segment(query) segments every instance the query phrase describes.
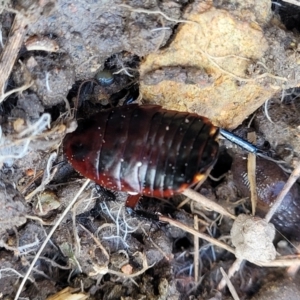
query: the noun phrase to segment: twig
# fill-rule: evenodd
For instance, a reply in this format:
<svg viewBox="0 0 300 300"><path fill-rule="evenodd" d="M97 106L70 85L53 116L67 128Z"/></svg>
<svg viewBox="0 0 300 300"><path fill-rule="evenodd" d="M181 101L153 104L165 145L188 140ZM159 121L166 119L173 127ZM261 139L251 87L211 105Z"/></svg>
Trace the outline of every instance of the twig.
<svg viewBox="0 0 300 300"><path fill-rule="evenodd" d="M34 81L31 81L23 85L22 86L9 91L8 92L3 94L3 93L1 94L0 99L0 103L2 102L8 97L14 93L21 92L25 90L26 90L33 85Z"/></svg>
<svg viewBox="0 0 300 300"><path fill-rule="evenodd" d="M23 279L19 287L15 297L14 300L18 299L27 280L35 264L36 263L45 247L55 231L58 227L66 215L75 203L80 195L87 186L91 180L87 179L82 186L71 202L69 204L63 212L60 217L56 223L52 228L42 245L37 253Z"/></svg>
<svg viewBox="0 0 300 300"><path fill-rule="evenodd" d="M2 273L7 272L11 272L15 274L19 277L23 277L23 275L21 274L16 270L12 268L2 268L4 269L0 269L0 278L9 277L9 275L5 276L4 277ZM34 280L30 278L28 279L32 282L34 282Z"/></svg>
<svg viewBox="0 0 300 300"><path fill-rule="evenodd" d="M91 197L87 199L84 198L83 198L76 202L71 211L72 213L72 224L73 234L75 242L75 256L79 256L81 251L80 238L79 238L77 229L76 224L77 209L79 205L81 205L87 200L88 202L88 203L84 209L83 211L86 211L86 209L89 205L89 204L93 199L97 199L95 198Z"/></svg>
<svg viewBox="0 0 300 300"><path fill-rule="evenodd" d="M173 28L169 27L160 27L156 28L149 30L152 32L163 30L170 30Z"/></svg>
<svg viewBox="0 0 300 300"><path fill-rule="evenodd" d="M80 224L79 224L82 229L90 235L90 236L95 242L102 251L105 256L106 256L107 260L111 259L110 258L110 257L108 253L97 237L82 225Z"/></svg>
<svg viewBox="0 0 300 300"><path fill-rule="evenodd" d="M298 271L300 266L298 265L293 265L289 267L287 271L287 274L291 277L295 277ZM298 255L300 251L300 246L298 245L296 248Z"/></svg>
<svg viewBox="0 0 300 300"><path fill-rule="evenodd" d="M230 267L228 271L228 276L226 273L228 280L239 270L241 265L243 261L242 259L236 259L232 265ZM220 282L217 289L220 290L222 290L226 285L226 284L228 285L227 279L223 277L223 278Z"/></svg>
<svg viewBox="0 0 300 300"><path fill-rule="evenodd" d="M10 31L9 38L2 53L0 61L0 95L3 95L4 93L6 82L11 73L11 72L23 43L25 35L27 31L27 26L29 21L23 16L17 13L14 20L12 27Z"/></svg>
<svg viewBox="0 0 300 300"><path fill-rule="evenodd" d="M257 197L256 178L256 155L253 153L249 153L248 156L247 168L248 178L250 185L251 198L252 210L252 215L255 215L256 211L257 201ZM248 133L248 138L249 142L254 143L256 142L256 137L255 132L250 132L252 133Z"/></svg>
<svg viewBox="0 0 300 300"><path fill-rule="evenodd" d="M161 36L161 37L154 50L154 52L157 52L160 48L164 40L166 35L166 31L164 30L163 29ZM163 16L159 17L159 19L163 28L165 25L165 23L163 17L161 17Z"/></svg>
<svg viewBox="0 0 300 300"><path fill-rule="evenodd" d="M237 218L236 217L221 206L216 203L212 201L200 194L191 189L187 189L183 191L182 194L190 198L196 202L204 206L221 214L229 217L233 219Z"/></svg>
<svg viewBox="0 0 300 300"><path fill-rule="evenodd" d="M281 0L284 2L298 6L300 6L300 2L296 0Z"/></svg>
<svg viewBox="0 0 300 300"><path fill-rule="evenodd" d="M270 209L266 216L265 215L265 220L269 223L273 216L276 211L280 206L286 195L289 191L300 175L300 162L293 171L290 176L288 180L284 186L282 190L275 201L273 205Z"/></svg>
<svg viewBox="0 0 300 300"><path fill-rule="evenodd" d="M182 207L191 200L189 197L187 197L182 201L180 203L176 208L179 209Z"/></svg>
<svg viewBox="0 0 300 300"><path fill-rule="evenodd" d="M225 280L231 294L234 300L239 300L239 297L233 285L230 280L229 276L226 273L222 267L221 266L220 270L222 274L224 280Z"/></svg>
<svg viewBox="0 0 300 300"><path fill-rule="evenodd" d="M24 216L28 219L30 219L35 220L39 222L43 225L47 226L51 226L54 224L51 222L46 222L40 218L36 216L26 215Z"/></svg>
<svg viewBox="0 0 300 300"><path fill-rule="evenodd" d="M264 104L264 112L268 120L273 124L274 124L274 123L271 118L268 112L268 105L269 99L267 99Z"/></svg>
<svg viewBox="0 0 300 300"><path fill-rule="evenodd" d="M194 229L189 227L186 225L182 223L172 219L165 216L159 216L159 221L168 223L171 225L181 229L192 234L213 244L234 254L235 254L235 250L231 247L224 243L205 234L199 232Z"/></svg>
<svg viewBox="0 0 300 300"><path fill-rule="evenodd" d="M20 255L19 251L16 247L12 247L7 244L2 240L0 240L0 248L3 248L9 251L15 252L14 253L15 256L19 256Z"/></svg>
<svg viewBox="0 0 300 300"><path fill-rule="evenodd" d="M117 74L121 74L119 73L124 72L127 76L131 77L135 77L133 75L128 72L128 70L133 70L135 69L123 66L121 69L115 72L113 72L113 75Z"/></svg>
<svg viewBox="0 0 300 300"><path fill-rule="evenodd" d="M147 236L148 239L157 250L163 255L166 260L166 261L170 261L172 257L170 258L160 247L160 246L156 244L146 231L142 226L141 229L143 232L145 236Z"/></svg>
<svg viewBox="0 0 300 300"><path fill-rule="evenodd" d="M22 246L18 246L18 249L21 255L24 255L31 252L32 251L36 251L41 242L38 238L36 234L35 237L35 241Z"/></svg>
<svg viewBox="0 0 300 300"><path fill-rule="evenodd" d="M198 282L199 278L199 239L195 234L194 237L194 278L195 282ZM198 233L199 228L198 217L196 214L194 217L194 228Z"/></svg>
<svg viewBox="0 0 300 300"><path fill-rule="evenodd" d="M262 79L263 78L268 77L286 82L288 81L288 79L284 77L276 76L272 74L267 72L259 75L253 78L246 78L238 76L233 73L226 70L222 68L219 64L214 61L217 57L214 57L210 55L205 51L199 48L198 47L198 51L204 55L209 61L212 64L216 67L222 72L240 81L248 82L252 82L258 79ZM243 58L241 57L241 59L245 59Z"/></svg>
<svg viewBox="0 0 300 300"><path fill-rule="evenodd" d="M33 191L26 196L24 200L28 201L35 195L39 192L43 191L44 190L46 185L52 180L58 168L56 167L50 174L50 170L52 167L52 165L57 156L57 152L53 152L50 156L47 163L42 180L41 184Z"/></svg>
<svg viewBox="0 0 300 300"><path fill-rule="evenodd" d="M159 10L151 10L139 8L134 8L128 5L124 4L120 4L117 6L121 7L128 8L130 11L138 13L153 14L158 15L158 14L164 17L166 20L177 23L188 23L200 25L196 22L182 19L175 19L171 17L170 17L161 11Z"/></svg>
<svg viewBox="0 0 300 300"><path fill-rule="evenodd" d="M71 266L67 265L68 266L63 266L57 263L53 260L49 258L41 256L38 258L41 260L43 260L51 264L52 267L56 267L63 270L70 270L71 268ZM30 255L26 255L27 258L33 258L36 256Z"/></svg>
<svg viewBox="0 0 300 300"><path fill-rule="evenodd" d="M296 266L300 266L300 260L299 258L293 259L287 259L281 258L283 259L278 259L268 262L261 262L258 264L257 265L265 267L287 267Z"/></svg>

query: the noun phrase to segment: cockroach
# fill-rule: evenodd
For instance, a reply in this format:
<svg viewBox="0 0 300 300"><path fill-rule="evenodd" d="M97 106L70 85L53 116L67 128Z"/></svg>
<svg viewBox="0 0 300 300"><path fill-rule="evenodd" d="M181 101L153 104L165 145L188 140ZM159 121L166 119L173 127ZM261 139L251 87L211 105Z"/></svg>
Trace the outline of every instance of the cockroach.
<svg viewBox="0 0 300 300"><path fill-rule="evenodd" d="M138 195L134 197L129 197L126 203L127 207L134 208L139 199L139 195L154 197L168 198L183 191L195 183L204 181L218 158L219 145L217 139L220 130L210 122L210 120L197 114L164 109L157 105L143 105L131 104L102 111L87 119L79 122L78 127L74 132L67 135L64 141L64 153L71 164L79 173L106 188L113 190L126 192L130 195Z"/></svg>
<svg viewBox="0 0 300 300"><path fill-rule="evenodd" d="M289 177L277 163L260 157L258 157L256 161L256 178L257 200L257 215L263 218L273 205L277 197L282 190ZM294 184L287 193L281 205L272 218L272 222L280 232L289 238L294 238L299 241L300 223L300 188L298 184ZM250 185L247 174L247 160L241 155L235 155L233 161L231 170L233 177L233 181L239 192L242 197L250 197Z"/></svg>

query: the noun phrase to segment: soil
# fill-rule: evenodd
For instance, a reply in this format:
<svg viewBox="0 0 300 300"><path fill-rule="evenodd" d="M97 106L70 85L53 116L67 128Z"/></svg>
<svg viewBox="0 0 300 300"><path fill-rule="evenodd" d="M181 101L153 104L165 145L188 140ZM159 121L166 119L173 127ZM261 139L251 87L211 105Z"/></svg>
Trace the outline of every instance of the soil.
<svg viewBox="0 0 300 300"><path fill-rule="evenodd" d="M76 172L64 157L62 142L65 135L75 130L77 121L113 105L132 102L164 103L166 97L181 93L175 104L170 99L169 108L186 109L203 114L246 139L249 131L256 131L257 146L276 162L271 168L269 163L261 163L257 177L258 193L273 194L266 201L260 196L258 216L264 217L279 192L270 188L286 182L291 171L300 161L299 125L300 48L299 23L300 7L290 5L285 2L274 2L272 9L266 0L254 7L249 1L228 1L146 0L112 1L74 0L40 1L21 0L17 1L2 1L0 46L4 54L13 38L12 27L19 35L11 53L10 72L0 75L0 83L6 93L21 88L1 98L0 117L0 299L13 299L32 261L50 231L86 180ZM194 215L198 215L198 231L232 245L229 233L234 221L189 200L180 210L178 206L185 198L181 195L166 199L142 198L137 208L146 212L142 217L125 209L126 193L111 191L90 182L75 204L63 219L37 260L21 292L20 299L47 299L52 295L65 299L72 294L80 299L231 299L229 288L219 288L222 278L221 267L228 274L236 259L233 254L170 224L159 222L152 216L160 213L194 229ZM226 176L216 181L210 177L197 191L224 207L233 215L251 213L250 192L241 175L247 172L243 160L247 153L228 141L220 140L221 149L218 162L210 174L214 177ZM206 22L205 13L209 10L211 19L221 26L223 18L239 31L240 44L249 47L251 62L235 62L234 58L249 55L243 47L233 54L229 61L220 63L217 74L205 59L195 58L194 63L183 65L183 61L193 61L193 54L184 52L196 48L189 25L178 22L197 10L201 12L192 22ZM239 269L230 279L240 299L300 299L298 270L275 267L262 267L244 260ZM288 242L278 233L273 243L278 257L297 254L300 217L300 186L296 183L285 201L273 220L275 227L284 233ZM194 102L198 95L197 88L206 95L218 95L227 99L231 104L222 103L221 116L209 114L218 109L214 102ZM223 38L221 30L208 50L216 51L214 56L231 56L219 47L217 38ZM251 85L219 71L232 66L238 77L250 76ZM266 65L271 77L252 82ZM249 32L255 36L255 46L250 46ZM214 29L212 25L205 35L213 37ZM179 40L187 30L190 34L189 39ZM247 100L236 103L244 92ZM287 78L284 86L278 77ZM196 251L200 262L195 264ZM268 98L268 103L257 109ZM196 65L198 60L205 64Z"/></svg>

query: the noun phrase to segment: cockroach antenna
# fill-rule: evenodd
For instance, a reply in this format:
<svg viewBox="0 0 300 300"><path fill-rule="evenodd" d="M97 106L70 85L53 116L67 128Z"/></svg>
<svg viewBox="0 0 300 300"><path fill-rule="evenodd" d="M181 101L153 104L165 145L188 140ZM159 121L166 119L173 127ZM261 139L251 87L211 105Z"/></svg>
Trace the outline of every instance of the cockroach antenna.
<svg viewBox="0 0 300 300"><path fill-rule="evenodd" d="M264 151L258 148L254 145L251 143L232 133L224 129L220 128L220 134L226 139L235 144L239 146L245 150L251 153L253 153L259 156L268 156L267 152Z"/></svg>

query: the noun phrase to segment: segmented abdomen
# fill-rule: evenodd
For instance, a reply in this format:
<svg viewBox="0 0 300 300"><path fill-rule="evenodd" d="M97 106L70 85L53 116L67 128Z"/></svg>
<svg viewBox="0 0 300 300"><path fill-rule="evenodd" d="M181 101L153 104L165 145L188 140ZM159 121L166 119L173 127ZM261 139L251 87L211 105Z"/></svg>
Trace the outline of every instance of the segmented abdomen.
<svg viewBox="0 0 300 300"><path fill-rule="evenodd" d="M97 183L109 189L136 193L158 197L168 197L183 190L206 175L217 159L218 149L218 144L216 140L219 130L211 124L209 120L196 114L167 110L155 105L145 105L139 106L134 104L111 109L97 113L92 118L80 122L75 132L67 135L64 144L64 151L68 159L75 169L85 176L93 180Z"/></svg>

